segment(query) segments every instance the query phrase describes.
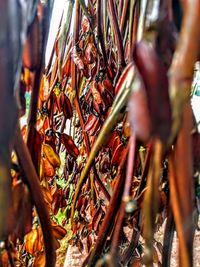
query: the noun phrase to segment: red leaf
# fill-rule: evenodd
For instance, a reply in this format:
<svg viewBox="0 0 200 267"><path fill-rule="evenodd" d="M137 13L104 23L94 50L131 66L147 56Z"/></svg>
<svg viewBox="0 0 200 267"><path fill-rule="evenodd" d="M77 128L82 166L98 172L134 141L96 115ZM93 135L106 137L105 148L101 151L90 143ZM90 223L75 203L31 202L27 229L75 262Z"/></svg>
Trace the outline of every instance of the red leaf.
<svg viewBox="0 0 200 267"><path fill-rule="evenodd" d="M63 132L60 136L60 139L62 143L65 147L67 151L72 157L77 158L79 154L79 151L77 147L74 143L73 139L68 135L64 133Z"/></svg>
<svg viewBox="0 0 200 267"><path fill-rule="evenodd" d="M129 103L129 119L131 127L133 131L140 140L146 142L150 138L151 130L151 121L149 113L149 109L147 101L147 96L142 84L138 77L138 81L139 85L138 90L133 91Z"/></svg>
<svg viewBox="0 0 200 267"><path fill-rule="evenodd" d="M140 41L142 42L137 43L134 57L135 63L142 77L146 90L148 102L150 116L152 123L152 127L153 133L159 136L163 141L168 140L171 128L171 109L168 91L168 84L167 71L163 63L151 45L144 41Z"/></svg>
<svg viewBox="0 0 200 267"><path fill-rule="evenodd" d="M63 67L62 66L61 75L63 77L69 77L70 76L71 66L71 59L72 58L68 57Z"/></svg>
<svg viewBox="0 0 200 267"><path fill-rule="evenodd" d="M64 93L64 97L63 110L64 116L67 118L71 118L73 116L73 112L72 108L71 103L67 95L65 94Z"/></svg>
<svg viewBox="0 0 200 267"><path fill-rule="evenodd" d="M138 267L142 266L141 261L141 259L139 258L134 258L132 266L134 267Z"/></svg>
<svg viewBox="0 0 200 267"><path fill-rule="evenodd" d="M104 104L104 106L110 106L112 104L113 100L113 96L111 92L110 93L109 89L105 88L103 84L102 83L98 83L98 89L101 94L102 100Z"/></svg>
<svg viewBox="0 0 200 267"><path fill-rule="evenodd" d="M121 159L123 155L123 153L125 150L125 146L123 144L119 144L114 151L113 154L111 161L111 164L116 166L120 164Z"/></svg>
<svg viewBox="0 0 200 267"><path fill-rule="evenodd" d="M90 114L87 119L86 123L85 124L85 128L84 126L85 130L85 131L89 132L94 126L94 125L98 119L94 114Z"/></svg>
<svg viewBox="0 0 200 267"><path fill-rule="evenodd" d="M113 90L114 90L111 80L107 78L106 78L102 81L102 85L108 90L112 93L113 96Z"/></svg>
<svg viewBox="0 0 200 267"><path fill-rule="evenodd" d="M99 117L98 119L95 115L91 114L88 117L88 119L85 125L85 131L87 131L88 132L90 136L96 135L100 127L100 122Z"/></svg>
<svg viewBox="0 0 200 267"><path fill-rule="evenodd" d="M42 138L38 131L33 127L30 128L29 137L27 141L28 147L31 153L32 160L36 169L36 170L40 170L39 169L41 154L41 150Z"/></svg>
<svg viewBox="0 0 200 267"><path fill-rule="evenodd" d="M119 143L118 144L120 143L120 138L118 132L115 130L114 130L111 135L107 143L107 146L112 149L113 147L114 141L115 143L115 138L119 139ZM116 148L116 145L115 146Z"/></svg>
<svg viewBox="0 0 200 267"><path fill-rule="evenodd" d="M123 84L127 78L130 71L132 71L132 70L134 67L133 63L129 63L124 70L121 75L116 85L115 90L115 95L118 94L118 93L120 90Z"/></svg>

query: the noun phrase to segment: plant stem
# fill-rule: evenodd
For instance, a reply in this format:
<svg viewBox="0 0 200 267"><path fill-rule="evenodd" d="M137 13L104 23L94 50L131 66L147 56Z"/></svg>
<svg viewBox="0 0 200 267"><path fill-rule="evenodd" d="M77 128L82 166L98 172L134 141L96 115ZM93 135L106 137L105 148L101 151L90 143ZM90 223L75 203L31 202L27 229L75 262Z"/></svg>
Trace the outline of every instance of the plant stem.
<svg viewBox="0 0 200 267"><path fill-rule="evenodd" d="M130 0L129 2L129 0L125 0L123 1L123 5L122 14L118 17L121 18L120 21L120 30L122 36L124 31L125 21L127 16L127 12ZM131 8L130 11L131 13Z"/></svg>
<svg viewBox="0 0 200 267"><path fill-rule="evenodd" d="M118 208L118 203L120 199L124 182L123 176L124 164L125 164L129 146L127 146L126 151L127 152L123 154L123 158L121 160L119 168L118 167L117 179L113 192L112 196L107 209L106 214L102 223L98 234L98 238L95 246L88 261L87 265L88 267L93 266L95 266L95 264L100 256L106 240L110 231L110 229L112 225L111 223L114 219L116 215Z"/></svg>
<svg viewBox="0 0 200 267"><path fill-rule="evenodd" d="M136 143L136 138L133 133L129 141L129 146L128 163L125 182L125 186L124 187L122 200L120 205L119 214L117 220L116 226L114 232L111 248L112 257L117 260L118 249L118 245L122 228L123 221L125 212L125 209L127 202L131 200L130 192L132 183L133 174L135 157Z"/></svg>
<svg viewBox="0 0 200 267"><path fill-rule="evenodd" d="M116 46L118 51L118 69L120 69L125 66L125 61L124 54L123 43L121 33L119 28L119 24L118 24L116 12L114 2L113 0L108 0L108 4L111 16L111 18L113 26L114 33L116 42Z"/></svg>
<svg viewBox="0 0 200 267"><path fill-rule="evenodd" d="M170 267L170 262L172 249L173 237L174 237L175 225L173 215L171 209L171 207L167 207L169 208L168 211L167 220L164 233L163 244L162 259L164 259L162 263L162 266L165 267Z"/></svg>
<svg viewBox="0 0 200 267"><path fill-rule="evenodd" d="M172 110L172 115L173 121L171 135L169 139L169 144L171 144L176 136L180 125L182 115L183 107L190 97L191 87L193 76L194 65L198 58L199 46L200 30L198 26L200 19L200 0L195 0L193 1L187 1L186 7L184 10L184 15L181 30L176 49L169 72L169 93L171 102ZM187 52L190 51L190 53Z"/></svg>
<svg viewBox="0 0 200 267"><path fill-rule="evenodd" d="M15 143L14 147L21 167L24 174L23 176L25 180L25 182L28 186L30 190L34 205L35 205L39 218L41 225L44 238L45 251L46 255L46 266L50 267L54 267L55 265L55 254L53 237L51 225L49 216L45 202L42 193L39 182L39 177L38 177L31 158L30 153L22 138L21 133L19 127L18 128L15 137Z"/></svg>
<svg viewBox="0 0 200 267"><path fill-rule="evenodd" d="M140 179L140 183L139 187L137 191L137 196L141 195L140 194L144 189L146 185L147 176L150 164L150 160L152 155L152 149L153 143L151 142L147 148L146 150L147 150L145 159L144 166L142 172L141 178Z"/></svg>
<svg viewBox="0 0 200 267"><path fill-rule="evenodd" d="M161 162L163 155L163 143L158 139L156 139L154 145L153 157L152 157L147 179L147 189L145 193L143 204L144 224L144 229L143 234L145 241L144 261L145 265L149 267L153 266L153 236L154 232L156 215L158 210L158 197L159 187L161 172Z"/></svg>
<svg viewBox="0 0 200 267"><path fill-rule="evenodd" d="M135 12L136 0L130 0L130 6L129 21L129 39L128 37L129 43L129 61L130 63L133 59L133 51L132 36L132 30L135 25L135 18L134 14Z"/></svg>
<svg viewBox="0 0 200 267"><path fill-rule="evenodd" d="M170 199L174 216L175 222L180 244L179 249L180 255L180 265L184 267L192 266L193 262L193 248L194 226L194 221L193 216L195 207L193 202L194 196L193 171L193 165L191 145L191 136L190 132L192 128L192 112L191 107L189 102L184 108L183 113L183 120L182 124L177 140L172 157L173 162L170 166L171 171L170 182Z"/></svg>
<svg viewBox="0 0 200 267"><path fill-rule="evenodd" d="M97 0L97 32L101 48L104 60L104 63L106 67L107 65L108 60L107 57L106 50L104 41L104 37L103 35L104 29L101 27L103 26L102 23L102 0Z"/></svg>

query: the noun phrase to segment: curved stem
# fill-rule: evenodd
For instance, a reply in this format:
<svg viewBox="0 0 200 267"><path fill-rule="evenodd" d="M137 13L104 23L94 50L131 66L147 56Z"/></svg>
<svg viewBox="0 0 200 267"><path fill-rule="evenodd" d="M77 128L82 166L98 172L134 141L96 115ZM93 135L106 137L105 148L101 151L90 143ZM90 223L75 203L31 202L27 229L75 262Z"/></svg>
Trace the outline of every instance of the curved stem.
<svg viewBox="0 0 200 267"><path fill-rule="evenodd" d="M14 147L21 167L23 172L24 172L24 179L30 190L34 205L35 205L39 218L41 225L44 238L45 251L46 255L46 267L54 267L55 265L55 261L56 257L55 254L53 237L51 225L49 216L45 202L42 193L39 182L39 178L38 177L32 161L31 158L29 151L23 140L19 127L18 128L15 137L15 143Z"/></svg>
<svg viewBox="0 0 200 267"><path fill-rule="evenodd" d="M193 164L191 144L191 134L190 134L192 127L192 112L191 107L189 101L185 106L183 112L183 119L180 131L177 138L177 141L172 152L170 163L170 199L176 225L177 232L179 239L180 266L187 267L192 266L193 262L193 249L194 227L195 229L194 218L194 186L192 176L193 178Z"/></svg>
<svg viewBox="0 0 200 267"><path fill-rule="evenodd" d="M169 139L169 145L173 142L181 125L182 112L186 101L190 99L191 87L193 76L194 65L198 58L199 47L200 31L199 27L200 15L200 0L194 0L192 1L186 1L186 8L184 8L184 14L180 34L177 45L169 72L169 93L171 102L172 110L172 116L173 122L172 126L171 135ZM190 51L190 53L187 52Z"/></svg>
<svg viewBox="0 0 200 267"><path fill-rule="evenodd" d="M41 76L44 67L45 53L46 44L49 30L50 21L53 3L55 1L51 0L46 2L46 6L45 4L42 20L40 23L40 29L41 29L39 38L37 39L41 40L40 49L40 55L37 57L40 58L40 59L38 63L35 75L33 89L32 88L31 104L28 119L28 131L27 144L31 155L34 154L35 149L35 145L33 141L34 136L32 135L33 131L30 129L35 126L37 117L38 100L40 84ZM37 173L39 173L39 166L36 161L34 163Z"/></svg>

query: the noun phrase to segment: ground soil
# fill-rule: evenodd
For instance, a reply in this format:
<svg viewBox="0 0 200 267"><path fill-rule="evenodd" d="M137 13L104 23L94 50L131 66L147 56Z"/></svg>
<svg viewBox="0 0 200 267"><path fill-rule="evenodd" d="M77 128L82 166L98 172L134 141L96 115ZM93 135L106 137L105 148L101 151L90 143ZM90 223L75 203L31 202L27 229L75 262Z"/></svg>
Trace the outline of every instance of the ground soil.
<svg viewBox="0 0 200 267"><path fill-rule="evenodd" d="M68 246L67 244L68 238L66 237L62 240L61 245L62 246L58 249L57 254L57 262L56 267L81 267L84 260L87 255L85 251L81 254L78 249L77 247ZM196 231L195 235L194 246L194 267L200 267L200 231ZM171 261L171 266L174 267L178 267L178 241L176 233L175 235L173 245ZM161 228L157 234L157 238L161 241L162 241L163 235L163 228Z"/></svg>

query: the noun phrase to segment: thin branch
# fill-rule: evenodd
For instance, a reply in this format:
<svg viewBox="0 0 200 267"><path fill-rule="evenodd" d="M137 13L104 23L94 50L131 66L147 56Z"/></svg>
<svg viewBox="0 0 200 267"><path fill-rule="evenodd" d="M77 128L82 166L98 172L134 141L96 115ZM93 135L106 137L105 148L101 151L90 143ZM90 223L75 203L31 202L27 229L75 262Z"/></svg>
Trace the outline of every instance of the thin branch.
<svg viewBox="0 0 200 267"><path fill-rule="evenodd" d="M121 34L119 27L119 26L116 13L115 5L113 0L108 0L108 4L111 16L111 18L113 26L114 33L116 42L116 46L118 51L118 67L120 68L125 66L125 60L124 55L123 42Z"/></svg>

